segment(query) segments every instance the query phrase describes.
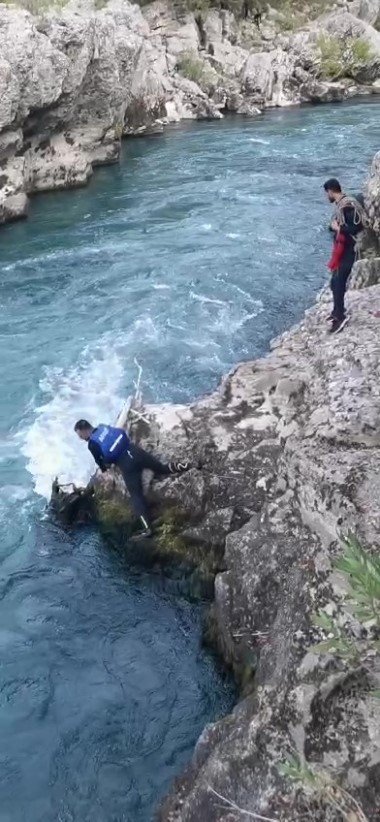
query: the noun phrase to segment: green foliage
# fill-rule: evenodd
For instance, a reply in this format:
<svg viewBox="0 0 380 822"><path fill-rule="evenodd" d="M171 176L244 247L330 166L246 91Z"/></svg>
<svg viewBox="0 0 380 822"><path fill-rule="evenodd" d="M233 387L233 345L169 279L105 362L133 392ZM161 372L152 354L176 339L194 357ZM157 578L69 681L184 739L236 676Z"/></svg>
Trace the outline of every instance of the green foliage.
<svg viewBox="0 0 380 822"><path fill-rule="evenodd" d="M371 624L377 632L380 627L380 557L371 555L365 551L356 538L351 533L344 541L344 553L334 564L335 568L345 574L348 585L348 592L344 599L344 603L352 614L362 623ZM360 650L375 652L380 651L380 644L376 635L369 629L367 640L360 643L353 640L348 634L346 630L341 628L336 620L323 611L312 617L313 624L322 629L327 636L325 640L313 646L315 651L323 653L333 653L344 660L354 663L360 662Z"/></svg>
<svg viewBox="0 0 380 822"><path fill-rule="evenodd" d="M311 787L313 789L319 787L320 777L305 761L301 763L301 759L294 753L281 763L278 768L280 774L285 777L296 783Z"/></svg>
<svg viewBox="0 0 380 822"><path fill-rule="evenodd" d="M62 8L68 3L68 0L14 0L15 5L28 11L35 16L39 16L51 11ZM95 10L100 10L107 5L108 0L94 0L94 4Z"/></svg>
<svg viewBox="0 0 380 822"><path fill-rule="evenodd" d="M114 135L115 139L119 140L121 139L123 135L124 127L123 121L116 121L114 124Z"/></svg>
<svg viewBox="0 0 380 822"><path fill-rule="evenodd" d="M360 38L356 39L352 38L351 37L349 46L353 65L359 67L369 62L374 56L373 51L368 41Z"/></svg>
<svg viewBox="0 0 380 822"><path fill-rule="evenodd" d="M97 516L101 526L113 530L125 526L131 526L134 521L134 516L130 508L127 499L104 495L100 493L95 495L95 499Z"/></svg>
<svg viewBox="0 0 380 822"><path fill-rule="evenodd" d="M343 40L324 34L320 34L317 42L321 55L320 73L323 78L333 80L338 80L344 77L354 76L359 69L369 63L373 56L373 52L369 43L365 39L351 37Z"/></svg>
<svg viewBox="0 0 380 822"><path fill-rule="evenodd" d="M313 650L320 653L334 653L341 658L351 662L357 662L359 657L358 651L353 641L346 636L339 627L335 620L323 611L313 617L313 624L322 629L327 635L327 639L313 646Z"/></svg>
<svg viewBox="0 0 380 822"><path fill-rule="evenodd" d="M305 18L299 5L293 0L275 0L271 2L271 6L276 9L277 13L275 20L276 29L284 33L294 31L305 22L307 22L307 16Z"/></svg>
<svg viewBox="0 0 380 822"><path fill-rule="evenodd" d="M30 12L33 16L38 16L42 15L46 13L50 10L53 10L62 8L67 4L68 0L14 0L15 4L16 5Z"/></svg>
<svg viewBox="0 0 380 822"><path fill-rule="evenodd" d="M214 79L212 69L193 52L183 52L180 56L177 65L177 69L182 76L198 84L202 88L209 87Z"/></svg>
<svg viewBox="0 0 380 822"><path fill-rule="evenodd" d="M372 556L365 551L353 535L349 535L345 542L345 551L343 556L335 563L335 567L347 575L350 590L346 600L350 605L354 614L360 622L374 621L376 625L380 627L380 557Z"/></svg>
<svg viewBox="0 0 380 822"><path fill-rule="evenodd" d="M321 34L318 39L317 44L321 53L321 73L322 77L332 80L336 80L345 75L345 69L343 59L343 47L341 41L327 35Z"/></svg>
<svg viewBox="0 0 380 822"><path fill-rule="evenodd" d="M179 532L184 521L184 513L174 507L169 507L167 510L162 512L160 517L155 524L155 541L160 550L171 555L175 553L182 556L185 560L188 552L185 540L180 536Z"/></svg>
<svg viewBox="0 0 380 822"><path fill-rule="evenodd" d="M206 14L212 6L211 0L180 0L178 6L184 13L189 11L194 13L198 12Z"/></svg>
<svg viewBox="0 0 380 822"><path fill-rule="evenodd" d="M329 808L339 812L339 818L347 822L369 822L362 808L353 796L347 791L325 771L302 761L296 753L277 766L280 774L302 788L306 792L314 795L319 804L323 804Z"/></svg>

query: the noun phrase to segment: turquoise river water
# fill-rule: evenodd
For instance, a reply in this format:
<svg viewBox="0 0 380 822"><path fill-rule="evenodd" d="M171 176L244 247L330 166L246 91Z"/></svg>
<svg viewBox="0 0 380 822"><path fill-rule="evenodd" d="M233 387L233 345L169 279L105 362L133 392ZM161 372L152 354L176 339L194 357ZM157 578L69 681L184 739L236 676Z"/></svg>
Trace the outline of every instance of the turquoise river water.
<svg viewBox="0 0 380 822"><path fill-rule="evenodd" d="M204 725L227 712L235 699L233 685L199 644L202 608L177 597L159 578L129 570L121 556L110 553L94 531L63 532L45 515L52 477L85 482L93 467L84 448L71 431L75 420L83 415L94 421L113 421L132 387L136 355L142 365L146 400L187 401L213 388L234 362L264 353L271 337L299 318L325 280L330 239L325 229L330 211L320 190L326 176L338 175L349 189L358 191L378 143L379 104L361 103L273 112L258 120L229 119L169 129L161 136L126 141L121 166L98 170L87 189L34 198L29 220L0 230L1 317L1 387L0 474L1 487L0 674L0 822L148 822L170 782L185 764Z"/></svg>

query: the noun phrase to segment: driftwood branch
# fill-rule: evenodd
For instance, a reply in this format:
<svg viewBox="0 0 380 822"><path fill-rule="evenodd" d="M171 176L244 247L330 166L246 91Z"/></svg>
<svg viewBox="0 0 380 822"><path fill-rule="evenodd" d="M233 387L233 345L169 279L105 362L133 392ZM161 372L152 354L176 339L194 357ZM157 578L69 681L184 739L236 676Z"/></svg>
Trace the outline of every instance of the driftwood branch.
<svg viewBox="0 0 380 822"><path fill-rule="evenodd" d="M212 792L211 793L224 802L227 806L231 808L240 814L247 816L253 819L259 820L259 822L279 822L276 819L267 817L251 811L241 808L233 801L224 796L216 791L212 786L208 785L208 789Z"/></svg>
<svg viewBox="0 0 380 822"><path fill-rule="evenodd" d="M142 406L142 396L140 387L143 370L142 366L139 363L135 357L134 362L138 370L137 379L133 381L135 392L134 394L129 396L120 413L117 420L117 425L123 427L127 427L128 420L131 416L139 420L141 420L149 424L148 419L133 406Z"/></svg>

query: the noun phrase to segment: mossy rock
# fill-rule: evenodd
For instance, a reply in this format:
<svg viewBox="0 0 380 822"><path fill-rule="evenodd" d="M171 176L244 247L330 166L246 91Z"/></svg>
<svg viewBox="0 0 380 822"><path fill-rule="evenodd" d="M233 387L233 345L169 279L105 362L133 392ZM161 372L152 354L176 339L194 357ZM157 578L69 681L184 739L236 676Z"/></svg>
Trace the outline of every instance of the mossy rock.
<svg viewBox="0 0 380 822"><path fill-rule="evenodd" d="M104 494L96 494L95 498L96 514L100 523L117 525L131 524L135 518L127 501L125 498L114 496L111 497Z"/></svg>
<svg viewBox="0 0 380 822"><path fill-rule="evenodd" d="M215 574L220 568L220 558L214 549L191 543L182 533L189 520L189 515L186 511L171 505L162 510L154 522L154 532L152 537L139 541L133 540L133 533L139 528L139 524L124 497L98 493L96 499L96 516L101 533L107 544L124 555L127 561L134 565L161 571L168 577L179 582L183 593L192 599L210 599L213 595Z"/></svg>
<svg viewBox="0 0 380 822"><path fill-rule="evenodd" d="M154 524L155 538L155 542L159 550L165 553L175 554L184 557L187 553L187 547L184 539L180 537L180 532L186 520L186 516L183 511L173 506L168 508L162 512Z"/></svg>
<svg viewBox="0 0 380 822"><path fill-rule="evenodd" d="M196 569L199 578L207 579L211 575L213 579L216 573L221 569L221 551L211 546L207 546L192 541L184 535L183 527L187 525L189 518L186 512L174 507L170 507L165 510L155 524L155 541L159 552L163 558L167 556L170 560L187 569Z"/></svg>

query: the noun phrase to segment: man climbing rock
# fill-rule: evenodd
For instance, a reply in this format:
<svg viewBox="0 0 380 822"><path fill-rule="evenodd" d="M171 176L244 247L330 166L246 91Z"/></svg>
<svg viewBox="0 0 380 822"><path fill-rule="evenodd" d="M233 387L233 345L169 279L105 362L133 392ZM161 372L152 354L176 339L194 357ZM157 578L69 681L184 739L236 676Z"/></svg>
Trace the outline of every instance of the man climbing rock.
<svg viewBox="0 0 380 822"><path fill-rule="evenodd" d="M140 518L143 528L140 537L147 537L152 534L152 530L148 506L143 492L142 477L144 469L152 471L155 476L166 477L172 475L177 475L187 471L194 467L190 462L172 462L164 464L152 455L132 443L129 437L124 429L101 424L94 428L87 420L81 419L76 424L74 429L80 439L85 440L91 453L102 472L106 471L111 465L115 465L120 469L131 500L132 506L136 514Z"/></svg>
<svg viewBox="0 0 380 822"><path fill-rule="evenodd" d="M358 236L364 229L365 213L363 206L356 198L344 194L338 179L332 178L325 182L324 187L329 202L335 205L336 212L331 224L331 228L334 233L334 243L331 257L328 266L331 272L331 288L333 296L333 310L328 320L332 322L328 333L338 333L344 328L348 321L346 316L344 301L346 288L350 273L356 258L356 244Z"/></svg>

